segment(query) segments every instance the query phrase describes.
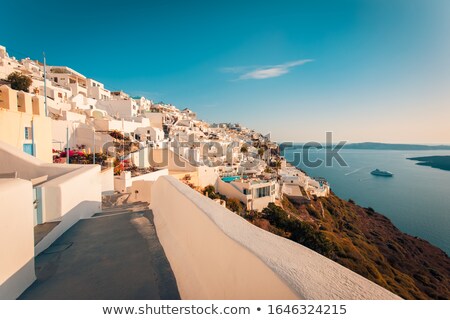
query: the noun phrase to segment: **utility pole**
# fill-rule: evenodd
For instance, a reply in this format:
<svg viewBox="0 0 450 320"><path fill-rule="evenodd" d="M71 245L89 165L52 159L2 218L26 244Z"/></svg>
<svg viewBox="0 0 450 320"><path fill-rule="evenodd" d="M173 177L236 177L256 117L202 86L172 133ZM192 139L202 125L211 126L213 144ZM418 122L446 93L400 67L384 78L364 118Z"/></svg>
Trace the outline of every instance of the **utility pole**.
<svg viewBox="0 0 450 320"><path fill-rule="evenodd" d="M69 127L67 124L66 133L66 161L68 165L70 162L70 156L69 139Z"/></svg>
<svg viewBox="0 0 450 320"><path fill-rule="evenodd" d="M96 158L95 147L95 127L93 130L94 137L93 138L93 163L94 165L96 160L95 156Z"/></svg>
<svg viewBox="0 0 450 320"><path fill-rule="evenodd" d="M47 107L47 91L46 78L47 80L46 73L46 57L45 52L43 52L44 70L44 102L45 112L45 116L48 116Z"/></svg>

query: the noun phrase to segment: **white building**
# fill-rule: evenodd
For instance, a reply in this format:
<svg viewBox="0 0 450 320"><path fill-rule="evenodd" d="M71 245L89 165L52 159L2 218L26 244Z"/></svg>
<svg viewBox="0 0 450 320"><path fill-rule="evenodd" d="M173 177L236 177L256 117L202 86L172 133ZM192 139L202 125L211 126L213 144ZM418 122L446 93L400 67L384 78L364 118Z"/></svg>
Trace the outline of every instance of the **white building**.
<svg viewBox="0 0 450 320"><path fill-rule="evenodd" d="M100 109L107 111L109 115L118 119L124 118L135 117L138 115L138 107L136 101L133 99L127 98L129 99L123 99L99 100L96 106Z"/></svg>
<svg viewBox="0 0 450 320"><path fill-rule="evenodd" d="M73 96L80 94L86 97L88 96L87 89L87 80L85 76L78 72L66 66L52 66L48 67L47 78L51 80L55 84L67 88L71 90Z"/></svg>
<svg viewBox="0 0 450 320"><path fill-rule="evenodd" d="M330 192L330 186L324 179L320 179L316 180L308 176L303 172L292 166L288 166L284 165L281 169L280 174L282 186L282 191L288 195L296 196L299 195L308 196L310 195L320 197L325 197L329 196ZM300 188L303 188L307 194L306 195L301 193Z"/></svg>
<svg viewBox="0 0 450 320"><path fill-rule="evenodd" d="M134 98L135 101L138 107L139 114L140 112L142 115L145 111L149 111L153 104L154 103L150 100L144 97L140 97L138 98Z"/></svg>
<svg viewBox="0 0 450 320"><path fill-rule="evenodd" d="M4 46L0 46L0 79L6 79L10 73L17 71L21 71L21 63L14 58L15 57L9 57L5 47Z"/></svg>
<svg viewBox="0 0 450 320"><path fill-rule="evenodd" d="M217 179L217 189L219 193L231 198L236 198L243 202L247 210L251 210L262 211L271 202L275 202L277 185L276 187L276 181L272 180L246 179L238 179L231 181L227 180L227 178Z"/></svg>
<svg viewBox="0 0 450 320"><path fill-rule="evenodd" d="M103 84L95 80L87 78L86 82L87 90L87 96L94 99L99 100L108 100L112 97L110 91L105 89Z"/></svg>
<svg viewBox="0 0 450 320"><path fill-rule="evenodd" d="M196 113L191 110L187 108L186 108L182 110L181 113L185 119L189 119L192 120L196 119L197 116Z"/></svg>
<svg viewBox="0 0 450 320"><path fill-rule="evenodd" d="M151 126L155 128L163 129L163 125L165 120L165 115L164 113L156 112L144 112L143 116L149 119L150 121Z"/></svg>

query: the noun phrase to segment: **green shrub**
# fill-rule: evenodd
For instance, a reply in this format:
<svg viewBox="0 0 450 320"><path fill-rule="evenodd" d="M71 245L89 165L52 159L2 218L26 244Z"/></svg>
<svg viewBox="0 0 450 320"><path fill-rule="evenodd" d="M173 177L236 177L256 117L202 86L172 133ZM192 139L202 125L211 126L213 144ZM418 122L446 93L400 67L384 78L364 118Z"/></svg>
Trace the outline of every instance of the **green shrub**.
<svg viewBox="0 0 450 320"><path fill-rule="evenodd" d="M328 239L320 230L316 230L311 224L295 219L291 219L287 213L281 207L277 206L273 203L269 203L268 207L263 210L265 217L272 225L289 233L290 234L289 238L294 241L299 243L317 252L326 256L330 256L334 250L333 244Z"/></svg>
<svg viewBox="0 0 450 320"><path fill-rule="evenodd" d="M238 213L242 213L240 212L244 211L244 206L240 201L239 199L234 198L230 198L226 200L226 205L228 209L232 211Z"/></svg>
<svg viewBox="0 0 450 320"><path fill-rule="evenodd" d="M11 82L11 88L15 90L20 90L25 92L29 92L29 87L30 87L32 83L32 79L28 76L16 71L8 75L7 80Z"/></svg>

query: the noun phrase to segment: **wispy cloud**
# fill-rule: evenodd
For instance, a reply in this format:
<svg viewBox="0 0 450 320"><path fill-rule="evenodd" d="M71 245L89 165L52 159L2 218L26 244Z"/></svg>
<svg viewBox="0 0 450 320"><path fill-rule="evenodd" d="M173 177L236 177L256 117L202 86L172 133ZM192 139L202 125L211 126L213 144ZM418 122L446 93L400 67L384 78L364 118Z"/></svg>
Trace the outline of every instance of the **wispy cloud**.
<svg viewBox="0 0 450 320"><path fill-rule="evenodd" d="M281 76L290 72L292 68L314 61L311 59L304 59L288 62L283 64L267 66L246 66L232 67L222 68L222 72L228 73L241 74L236 80L241 80L256 79L258 80L272 78Z"/></svg>

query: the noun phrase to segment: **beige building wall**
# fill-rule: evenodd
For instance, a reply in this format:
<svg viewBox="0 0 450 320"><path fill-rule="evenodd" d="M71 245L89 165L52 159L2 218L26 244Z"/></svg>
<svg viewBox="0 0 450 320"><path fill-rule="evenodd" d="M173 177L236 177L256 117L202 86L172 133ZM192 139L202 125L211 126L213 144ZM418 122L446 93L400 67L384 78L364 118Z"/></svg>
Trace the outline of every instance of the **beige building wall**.
<svg viewBox="0 0 450 320"><path fill-rule="evenodd" d="M33 123L34 131L33 129L35 149L35 156L40 160L47 163L52 163L52 147L51 126L51 122L50 118L38 116L21 112L17 112L0 109L0 140L13 146L22 151L23 151L23 144L31 144L33 139L26 139L25 134L25 127L31 128Z"/></svg>
<svg viewBox="0 0 450 320"><path fill-rule="evenodd" d="M149 112L145 112L145 117L149 119L151 127L158 128L162 130L163 128L163 124L164 114L162 113Z"/></svg>
<svg viewBox="0 0 450 320"><path fill-rule="evenodd" d="M26 288L32 284L35 279L34 260L33 208L33 199L31 182L18 179L0 179L0 202L2 207L0 213L0 299L16 299Z"/></svg>
<svg viewBox="0 0 450 320"><path fill-rule="evenodd" d="M31 144L34 142L34 155L43 162L52 163L52 147L51 122L49 118L44 115L44 107L42 98L25 92L13 90L9 86L4 85L0 87L0 141L10 144L23 152L24 144ZM24 133L28 127L28 137ZM31 136L34 135L34 141Z"/></svg>
<svg viewBox="0 0 450 320"><path fill-rule="evenodd" d="M18 91L20 92L17 92L17 107L19 112L23 112L29 114L33 114L32 101L32 95L29 94L22 91ZM14 91L16 90L11 90Z"/></svg>
<svg viewBox="0 0 450 320"><path fill-rule="evenodd" d="M218 176L216 169L217 168L205 166L199 166L197 168L199 183L197 184L201 187L205 187L209 185L213 185L216 188Z"/></svg>
<svg viewBox="0 0 450 320"><path fill-rule="evenodd" d="M17 92L9 87L5 85L1 85L3 86L0 86L0 109L6 109L12 111L18 111L17 106Z"/></svg>
<svg viewBox="0 0 450 320"><path fill-rule="evenodd" d="M32 99L32 112L34 115L41 116L45 116L45 110L44 101L44 97L40 96L33 96Z"/></svg>

